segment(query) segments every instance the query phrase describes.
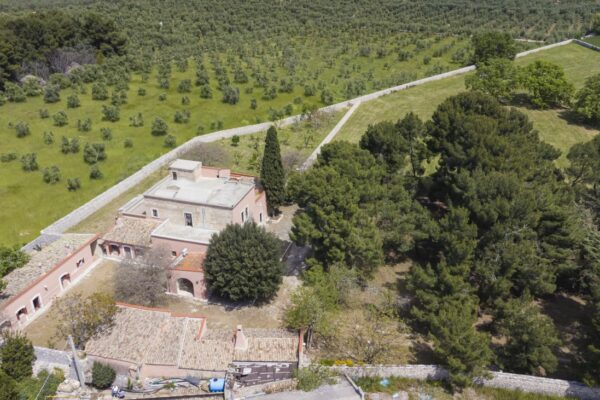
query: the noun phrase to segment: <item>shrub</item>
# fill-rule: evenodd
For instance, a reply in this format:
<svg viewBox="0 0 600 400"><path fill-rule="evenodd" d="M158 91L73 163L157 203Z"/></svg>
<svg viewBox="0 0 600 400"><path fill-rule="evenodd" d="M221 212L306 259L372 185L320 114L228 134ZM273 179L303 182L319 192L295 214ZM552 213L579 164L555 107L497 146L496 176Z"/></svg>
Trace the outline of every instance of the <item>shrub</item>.
<svg viewBox="0 0 600 400"><path fill-rule="evenodd" d="M317 364L313 364L308 367L295 370L294 375L298 382L298 389L305 391L311 391L325 384L333 384L335 374L326 367Z"/></svg>
<svg viewBox="0 0 600 400"><path fill-rule="evenodd" d="M95 180L104 178L103 177L103 173L102 173L97 165L93 165L91 168L89 178Z"/></svg>
<svg viewBox="0 0 600 400"><path fill-rule="evenodd" d="M257 108L257 101L256 99L252 99L251 98L250 107L252 110L256 110Z"/></svg>
<svg viewBox="0 0 600 400"><path fill-rule="evenodd" d="M67 108L75 108L80 107L80 101L77 95L75 94L71 95L67 98Z"/></svg>
<svg viewBox="0 0 600 400"><path fill-rule="evenodd" d="M138 113L138 114L129 118L130 123L129 125L133 127L142 127L144 124L143 116L142 113Z"/></svg>
<svg viewBox="0 0 600 400"><path fill-rule="evenodd" d="M84 148L83 157L84 161L89 164L94 164L101 161L105 160L107 156L105 152L105 145L101 143L87 143Z"/></svg>
<svg viewBox="0 0 600 400"><path fill-rule="evenodd" d="M132 148L133 146L133 140L130 138L125 138L124 143L124 147L127 148Z"/></svg>
<svg viewBox="0 0 600 400"><path fill-rule="evenodd" d="M106 389L110 387L116 377L116 373L110 366L106 365L96 362L94 362L92 368L92 385L98 389Z"/></svg>
<svg viewBox="0 0 600 400"><path fill-rule="evenodd" d="M170 148L174 148L176 145L176 140L175 136L171 135L167 135L169 136L166 136L164 142L164 146Z"/></svg>
<svg viewBox="0 0 600 400"><path fill-rule="evenodd" d="M67 114L63 111L56 112L53 116L54 125L59 127L64 126L68 124L68 118Z"/></svg>
<svg viewBox="0 0 600 400"><path fill-rule="evenodd" d="M151 134L154 136L163 136L167 134L168 132L168 126L166 122L162 119L158 117L153 121L153 122L151 130Z"/></svg>
<svg viewBox="0 0 600 400"><path fill-rule="evenodd" d="M139 88L137 92L138 96L145 96L146 94L146 89L144 88Z"/></svg>
<svg viewBox="0 0 600 400"><path fill-rule="evenodd" d="M79 152L80 148L79 141L76 137L70 140L67 138L63 136L61 140L61 152L64 154L75 153Z"/></svg>
<svg viewBox="0 0 600 400"><path fill-rule="evenodd" d="M106 127L102 128L101 129L101 136L104 141L108 141L112 140L112 130L109 128L104 128Z"/></svg>
<svg viewBox="0 0 600 400"><path fill-rule="evenodd" d="M265 90L262 97L263 100L272 100L276 98L277 96L277 89L273 86L271 86L271 87Z"/></svg>
<svg viewBox="0 0 600 400"><path fill-rule="evenodd" d="M188 123L190 118L190 112L187 110L183 110L185 111L176 111L174 118L174 122L177 123Z"/></svg>
<svg viewBox="0 0 600 400"><path fill-rule="evenodd" d="M192 80L187 79L183 79L179 84L177 88L177 91L180 93L187 93L191 92L191 86L192 88L191 81Z"/></svg>
<svg viewBox="0 0 600 400"><path fill-rule="evenodd" d="M5 89L4 93L9 102L22 102L26 101L26 95L23 89L18 85L14 83L10 82L5 82Z"/></svg>
<svg viewBox="0 0 600 400"><path fill-rule="evenodd" d="M111 104L118 107L119 106L127 103L127 95L126 91L118 90L113 92L111 96Z"/></svg>
<svg viewBox="0 0 600 400"><path fill-rule="evenodd" d="M101 82L97 83L92 86L92 99L95 100L103 101L108 99L108 90L105 84Z"/></svg>
<svg viewBox="0 0 600 400"><path fill-rule="evenodd" d="M324 104L328 105L333 103L333 95L329 90L325 89L321 92L321 100Z"/></svg>
<svg viewBox="0 0 600 400"><path fill-rule="evenodd" d="M30 135L30 129L27 123L23 122L18 122L15 127L17 137L20 138Z"/></svg>
<svg viewBox="0 0 600 400"><path fill-rule="evenodd" d="M17 153L13 152L9 152L11 153L4 153L1 155L0 156L0 162L2 162L4 163L13 161L17 159Z"/></svg>
<svg viewBox="0 0 600 400"><path fill-rule="evenodd" d="M119 107L114 105L110 106L106 105L103 105L102 108L103 120L107 121L114 122L118 121L120 118L120 111Z"/></svg>
<svg viewBox="0 0 600 400"><path fill-rule="evenodd" d="M223 95L222 102L232 105L234 105L238 103L240 98L240 95L239 88L233 88L229 86L226 86L223 91Z"/></svg>
<svg viewBox="0 0 600 400"><path fill-rule="evenodd" d="M37 157L36 153L26 153L28 154L24 154L21 158L22 169L27 172L38 170L39 167L37 161Z"/></svg>
<svg viewBox="0 0 600 400"><path fill-rule="evenodd" d="M236 147L239 145L240 140L240 136L236 135L233 135L231 139L231 146Z"/></svg>
<svg viewBox="0 0 600 400"><path fill-rule="evenodd" d="M51 184L55 184L60 181L61 176L60 173L60 169L55 165L48 168L44 168L43 173L43 181L46 183Z"/></svg>
<svg viewBox="0 0 600 400"><path fill-rule="evenodd" d="M160 102L166 101L167 97L166 93L161 93L158 98Z"/></svg>
<svg viewBox="0 0 600 400"><path fill-rule="evenodd" d="M58 87L60 89L65 89L70 87L71 86L71 82L69 78L64 74L60 73L55 73L51 75L50 76L49 83L54 86Z"/></svg>
<svg viewBox="0 0 600 400"><path fill-rule="evenodd" d="M190 100L188 96L182 96L181 103L183 105L188 105L190 104Z"/></svg>
<svg viewBox="0 0 600 400"><path fill-rule="evenodd" d="M27 97L36 97L40 95L43 91L39 81L37 78L28 78L30 79L26 79L23 83L22 87Z"/></svg>
<svg viewBox="0 0 600 400"><path fill-rule="evenodd" d="M85 120L78 120L77 125L77 127L78 131L83 132L89 132L92 128L92 122L90 118L86 118Z"/></svg>
<svg viewBox="0 0 600 400"><path fill-rule="evenodd" d="M212 91L211 87L207 84L206 84L200 87L200 97L204 99L208 99L212 98Z"/></svg>
<svg viewBox="0 0 600 400"><path fill-rule="evenodd" d="M234 301L262 301L271 298L277 291L282 279L282 265L279 258L280 242L275 236L253 222L247 222L243 225L235 224L229 225L219 233L212 235L207 253L204 268L207 285L210 290L218 296ZM251 221L246 208L245 215L246 221Z"/></svg>
<svg viewBox="0 0 600 400"><path fill-rule="evenodd" d="M44 92L44 102L49 103L55 103L59 101L60 101L60 87L55 85L47 85Z"/></svg>
<svg viewBox="0 0 600 400"><path fill-rule="evenodd" d="M49 113L47 109L40 109L38 112L41 119L45 119L50 117Z"/></svg>
<svg viewBox="0 0 600 400"><path fill-rule="evenodd" d="M68 191L75 191L79 189L80 189L81 185L80 180L79 178L71 178L67 179L67 187Z"/></svg>
<svg viewBox="0 0 600 400"><path fill-rule="evenodd" d="M49 145L54 143L54 136L53 132L49 131L45 131L43 134L43 138L44 144Z"/></svg>

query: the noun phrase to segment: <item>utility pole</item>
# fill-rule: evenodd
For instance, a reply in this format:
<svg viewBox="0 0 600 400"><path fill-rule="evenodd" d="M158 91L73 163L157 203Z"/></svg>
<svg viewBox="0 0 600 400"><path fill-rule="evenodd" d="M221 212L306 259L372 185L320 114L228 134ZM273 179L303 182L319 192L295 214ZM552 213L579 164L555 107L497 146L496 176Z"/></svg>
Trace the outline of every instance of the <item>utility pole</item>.
<svg viewBox="0 0 600 400"><path fill-rule="evenodd" d="M73 361L73 363L77 377L82 388L84 387L85 383L84 371L79 362L79 361L73 339L71 335L69 335L68 338L68 343L71 349Z"/></svg>

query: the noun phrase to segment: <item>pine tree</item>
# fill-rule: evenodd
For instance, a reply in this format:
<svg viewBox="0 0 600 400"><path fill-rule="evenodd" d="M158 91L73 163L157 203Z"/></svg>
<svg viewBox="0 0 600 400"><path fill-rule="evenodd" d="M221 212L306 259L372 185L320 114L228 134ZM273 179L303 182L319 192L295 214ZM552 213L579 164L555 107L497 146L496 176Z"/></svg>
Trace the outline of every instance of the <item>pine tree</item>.
<svg viewBox="0 0 600 400"><path fill-rule="evenodd" d="M261 180L266 193L269 215L273 216L279 214L279 208L284 201L285 189L285 176L282 164L280 150L280 146L278 141L277 132L273 125L268 129L265 142L265 146L261 171Z"/></svg>
<svg viewBox="0 0 600 400"><path fill-rule="evenodd" d="M32 375L32 365L36 358L33 346L30 340L18 333L13 333L6 331L3 336L4 341L0 349L0 358L2 371L14 379L19 381Z"/></svg>

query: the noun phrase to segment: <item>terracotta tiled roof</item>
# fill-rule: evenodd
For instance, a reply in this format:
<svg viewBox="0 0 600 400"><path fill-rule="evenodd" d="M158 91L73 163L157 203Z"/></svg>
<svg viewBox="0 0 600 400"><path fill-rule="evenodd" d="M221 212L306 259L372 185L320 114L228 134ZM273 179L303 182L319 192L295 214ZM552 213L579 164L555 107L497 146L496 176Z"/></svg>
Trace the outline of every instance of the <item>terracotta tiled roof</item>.
<svg viewBox="0 0 600 400"><path fill-rule="evenodd" d="M244 329L244 333L248 341L248 347L246 351L239 350L235 350L234 357L235 361L252 361L256 362L279 361L293 361L297 360L297 353L299 341L298 333L280 329Z"/></svg>
<svg viewBox="0 0 600 400"><path fill-rule="evenodd" d="M244 331L248 341L248 348L244 351L235 350L234 330L210 330L206 325L206 320L200 316L179 315L163 310L119 305L120 309L116 317L114 326L108 331L89 341L85 350L89 355L126 361L139 365L148 364L176 366L180 368L208 371L225 371L233 361L284 361L293 362L297 361L298 335L292 332L276 329L248 329Z"/></svg>
<svg viewBox="0 0 600 400"><path fill-rule="evenodd" d="M204 261L207 253L201 253L193 252L195 253L190 253L186 256L176 265L174 269L188 271L202 271L203 269Z"/></svg>
<svg viewBox="0 0 600 400"><path fill-rule="evenodd" d="M124 217L118 219L113 229L104 235L103 239L107 241L144 247L150 247L151 243L151 232L163 221L152 219L132 218Z"/></svg>
<svg viewBox="0 0 600 400"><path fill-rule="evenodd" d="M30 259L28 263L22 267L12 271L2 279L6 282L7 286L0 296L0 306L11 298L19 293L39 278L51 271L54 267L79 250L97 235L91 234L64 234L60 238L45 246L40 250L36 250L30 253Z"/></svg>

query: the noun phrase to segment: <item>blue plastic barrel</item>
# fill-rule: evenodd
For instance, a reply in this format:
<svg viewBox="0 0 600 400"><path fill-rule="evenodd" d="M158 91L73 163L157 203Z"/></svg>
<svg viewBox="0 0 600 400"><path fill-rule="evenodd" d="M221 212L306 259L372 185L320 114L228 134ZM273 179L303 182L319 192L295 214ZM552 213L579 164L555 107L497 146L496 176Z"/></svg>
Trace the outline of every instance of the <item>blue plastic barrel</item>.
<svg viewBox="0 0 600 400"><path fill-rule="evenodd" d="M225 383L225 379L221 378L212 378L209 382L209 391L212 392L224 392Z"/></svg>

